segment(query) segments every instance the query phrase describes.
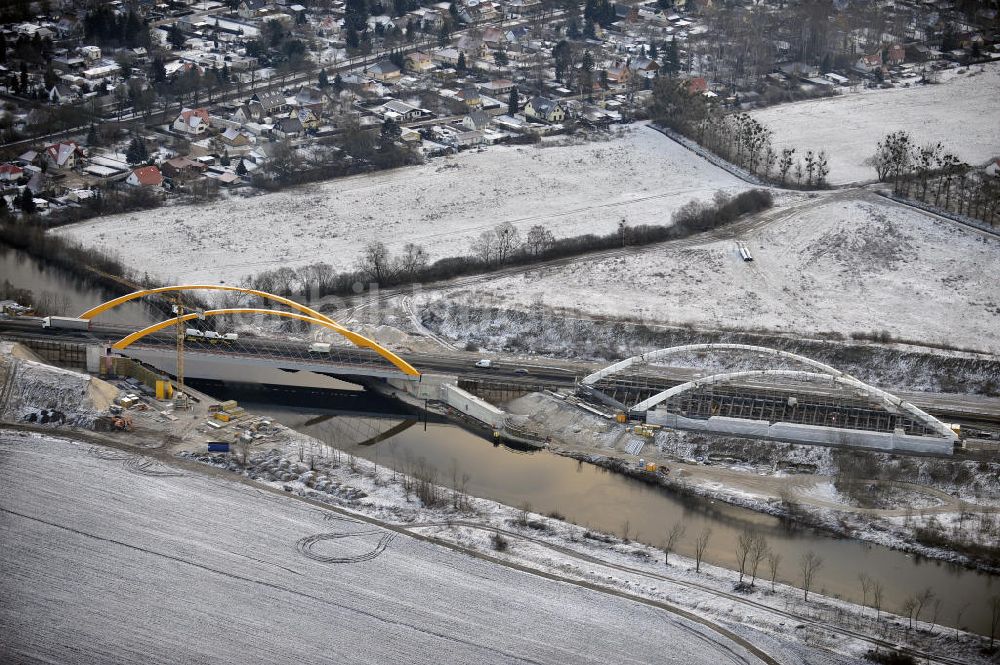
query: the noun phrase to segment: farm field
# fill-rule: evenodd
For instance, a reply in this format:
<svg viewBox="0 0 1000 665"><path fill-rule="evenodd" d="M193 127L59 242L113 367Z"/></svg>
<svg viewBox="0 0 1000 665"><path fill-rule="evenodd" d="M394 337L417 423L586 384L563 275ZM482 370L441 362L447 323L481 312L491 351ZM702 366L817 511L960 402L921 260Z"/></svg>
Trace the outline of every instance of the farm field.
<svg viewBox="0 0 1000 665"><path fill-rule="evenodd" d="M54 438L0 433L0 598L0 660L5 662L114 663L274 663L645 663L660 660L665 651L689 664L757 663L740 648L704 627L641 604L496 565L223 478L182 472L160 465L125 468L115 451Z"/></svg>
<svg viewBox="0 0 1000 665"><path fill-rule="evenodd" d="M908 131L919 145L938 142L971 165L980 165L1000 154L1000 123L993 108L1000 95L1000 63L971 66L966 74L955 75L940 84L843 94L836 97L780 105L753 112L754 117L772 129L775 148L795 147L800 155L809 149L826 151L831 169L829 182L836 184L870 181L876 178L875 171L863 163L872 154L879 140L888 133L900 130Z"/></svg>
<svg viewBox="0 0 1000 665"><path fill-rule="evenodd" d="M633 253L484 280L463 288L425 293L423 302L440 297L465 304L525 310L543 305L572 314L623 317L631 320L711 328L757 329L778 332L836 332L848 336L855 332L885 331L899 338L1000 352L1000 302L993 277L1000 268L1000 241L863 192L839 192L766 212L752 230L741 236L755 259L750 264L740 259L736 240L691 239L638 250ZM461 339L463 331L446 329L443 333ZM559 348L561 340L552 339L553 348Z"/></svg>
<svg viewBox="0 0 1000 665"><path fill-rule="evenodd" d="M674 210L693 198L709 200L718 189L734 194L749 186L648 127L637 124L608 140L584 143L492 148L432 160L421 166L346 178L278 193L246 198L224 198L210 204L177 206L102 218L56 231L88 245L113 250L135 269L153 273L165 280L238 282L242 277L267 270L326 261L340 271L353 267L363 245L378 239L396 253L408 242L424 245L433 259L465 254L476 235L503 222L511 222L524 233L534 224L543 224L558 237L592 232L603 233L615 230L623 217L631 224L668 223Z"/></svg>

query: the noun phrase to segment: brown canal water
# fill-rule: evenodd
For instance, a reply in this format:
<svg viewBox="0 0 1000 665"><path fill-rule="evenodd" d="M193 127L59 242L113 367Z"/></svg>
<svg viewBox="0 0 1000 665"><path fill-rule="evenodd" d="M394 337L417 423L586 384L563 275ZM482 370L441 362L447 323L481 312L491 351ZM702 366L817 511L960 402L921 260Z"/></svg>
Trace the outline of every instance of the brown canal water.
<svg viewBox="0 0 1000 665"><path fill-rule="evenodd" d="M65 316L77 316L92 307L121 294L108 291L89 284L77 276L54 266L48 266L42 261L18 250L0 244L0 283L6 281L15 287L32 291L35 305L45 309L43 313ZM100 322L112 324L135 324L140 328L168 317L139 302L131 302L100 315Z"/></svg>
<svg viewBox="0 0 1000 665"><path fill-rule="evenodd" d="M434 469L445 484L454 464L470 476L469 493L516 507L527 502L535 513L558 512L571 522L596 530L620 535L627 520L632 540L659 546L672 525L681 521L687 529L676 551L693 558L696 537L706 527L713 529L705 560L720 566L736 569L736 540L747 526L764 533L771 549L781 555L780 581L797 585L799 557L812 549L824 559L812 590L861 603L862 593L858 575L863 572L885 585L884 610L897 612L907 596L929 587L942 602L937 622L954 627L958 612L962 611L961 627L988 635L990 618L989 599L1000 592L999 577L852 539L840 539L812 529L789 529L777 518L710 499L677 496L667 490L545 451L526 453L499 446L456 425L432 422L425 426L418 416L357 415L360 410L378 409L365 394L352 394L325 408L280 406L271 401L242 402L250 411L270 415L283 424L347 452L402 471L421 458ZM930 609L922 617L930 619Z"/></svg>

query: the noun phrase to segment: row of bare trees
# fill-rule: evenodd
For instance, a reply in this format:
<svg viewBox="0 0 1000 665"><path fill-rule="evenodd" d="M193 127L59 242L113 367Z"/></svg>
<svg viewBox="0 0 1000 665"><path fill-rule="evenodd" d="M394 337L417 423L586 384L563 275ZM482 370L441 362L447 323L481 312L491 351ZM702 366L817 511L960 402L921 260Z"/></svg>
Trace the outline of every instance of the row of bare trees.
<svg viewBox="0 0 1000 665"><path fill-rule="evenodd" d="M886 135L878 142L875 152L865 162L875 170L878 181L892 184L894 194L915 199L945 210L981 220L995 226L1000 222L1000 176L975 169L948 150L939 142L920 145L907 131L896 131Z"/></svg>
<svg viewBox="0 0 1000 665"><path fill-rule="evenodd" d="M666 79L658 79L655 85L649 108L650 116L656 121L698 142L701 146L763 180L784 186L823 188L827 186L830 169L825 152L808 150L800 155L798 148L784 148L780 152L773 146L773 133L770 128L746 113L725 113L718 105L690 89L687 83Z"/></svg>

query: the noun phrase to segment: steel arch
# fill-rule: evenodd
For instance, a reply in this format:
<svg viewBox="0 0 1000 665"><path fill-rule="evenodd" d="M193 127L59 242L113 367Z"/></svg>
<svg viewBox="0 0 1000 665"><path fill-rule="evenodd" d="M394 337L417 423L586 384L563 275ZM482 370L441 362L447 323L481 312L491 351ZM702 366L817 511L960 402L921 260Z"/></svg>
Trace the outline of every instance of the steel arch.
<svg viewBox="0 0 1000 665"><path fill-rule="evenodd" d="M804 356L781 350L768 347L728 343L709 343L669 347L634 356L610 365L587 376L581 382L585 385L592 386L602 379L619 373L636 364L653 362L667 356L691 352L725 350L739 350L754 353L761 353L790 359L810 367L830 376L848 376L836 368Z"/></svg>
<svg viewBox="0 0 1000 665"><path fill-rule="evenodd" d="M204 317L232 314L257 314L296 319L333 330L350 341L356 346L373 350L409 376L419 377L421 373L400 357L370 339L349 330L333 322L326 317L320 319L299 313L276 310L249 308L224 308L226 309L209 310L201 313L195 312L154 324L143 329L132 333L114 343L111 348L122 350L146 336L175 325Z"/></svg>
<svg viewBox="0 0 1000 665"><path fill-rule="evenodd" d="M831 375L826 373L808 372L796 370L751 370L718 374L688 382L665 390L635 405L632 410L638 412L645 412L672 397L706 385L724 384L747 378L777 376L815 381L826 381L863 391L871 397L879 399L885 407L892 407L906 412L941 436L953 440L957 439L957 435L946 425L936 418L915 406L887 392L845 374Z"/></svg>
<svg viewBox="0 0 1000 665"><path fill-rule="evenodd" d="M79 318L90 319L129 301L149 295L179 291L200 290L214 290L236 292L257 296L283 304L311 317L337 325L335 321L315 310L285 297L254 289L222 285L174 285L141 290L124 295L101 304L81 314Z"/></svg>

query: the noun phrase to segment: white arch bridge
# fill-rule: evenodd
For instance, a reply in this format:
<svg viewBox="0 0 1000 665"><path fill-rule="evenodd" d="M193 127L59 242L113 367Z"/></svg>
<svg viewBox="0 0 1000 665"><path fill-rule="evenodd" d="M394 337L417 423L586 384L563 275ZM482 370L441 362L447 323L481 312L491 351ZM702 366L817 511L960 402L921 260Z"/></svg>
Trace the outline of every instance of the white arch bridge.
<svg viewBox="0 0 1000 665"><path fill-rule="evenodd" d="M627 358L586 376L581 382L579 391L649 423L674 427L830 445L842 445L950 454L958 437L948 425L910 403L824 363L784 350L741 344L717 343L670 347ZM734 351L800 366L800 369L756 369L716 373L674 385L665 385L650 366L676 356Z"/></svg>

